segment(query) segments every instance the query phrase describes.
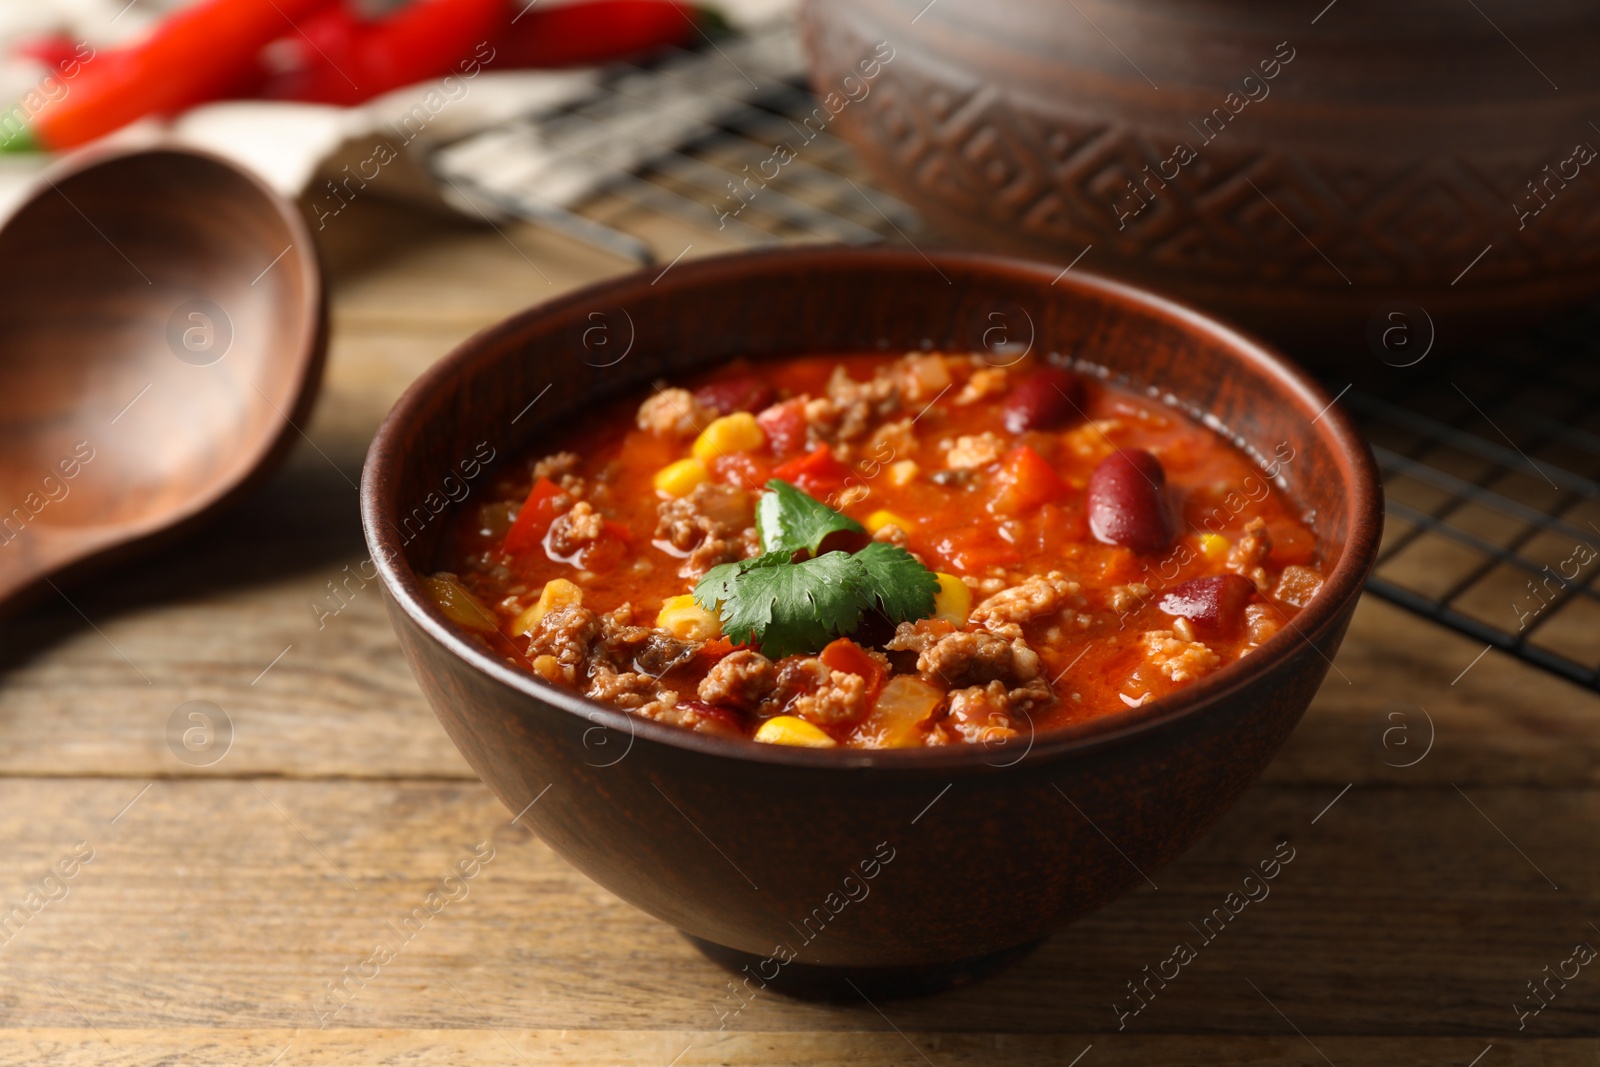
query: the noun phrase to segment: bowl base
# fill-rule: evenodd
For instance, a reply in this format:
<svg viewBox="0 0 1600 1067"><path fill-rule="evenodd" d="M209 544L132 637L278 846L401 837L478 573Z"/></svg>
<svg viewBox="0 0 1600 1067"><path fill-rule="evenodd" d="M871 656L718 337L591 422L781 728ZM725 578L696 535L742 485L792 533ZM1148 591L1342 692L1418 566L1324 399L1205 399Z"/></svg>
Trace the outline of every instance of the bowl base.
<svg viewBox="0 0 1600 1067"><path fill-rule="evenodd" d="M943 963L885 967L855 967L819 965L793 962L783 965L775 977L766 980L761 967L772 967L772 960L734 949L690 935L684 934L704 955L741 979L753 979L752 988L764 987L798 999L826 1001L870 1001L930 995L971 984L1009 967L1035 950L1043 942L1042 938L986 955Z"/></svg>

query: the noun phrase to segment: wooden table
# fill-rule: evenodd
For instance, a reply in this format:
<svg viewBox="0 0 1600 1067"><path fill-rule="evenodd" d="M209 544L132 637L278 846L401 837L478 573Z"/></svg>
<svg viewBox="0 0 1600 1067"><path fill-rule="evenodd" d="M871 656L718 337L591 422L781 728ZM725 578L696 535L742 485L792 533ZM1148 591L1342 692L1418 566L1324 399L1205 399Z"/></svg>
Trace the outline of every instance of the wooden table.
<svg viewBox="0 0 1600 1067"><path fill-rule="evenodd" d="M622 269L617 261L532 228L472 229L364 200L331 221L323 236L332 285L333 340L325 390L301 445L269 484L214 528L5 626L0 649L0 899L25 908L0 934L0 1063L257 1064L407 1063L830 1064L1428 1064L1597 1063L1600 1054L1600 965L1583 968L1520 1033L1513 1003L1584 940L1599 947L1600 699L1369 599L1360 609L1337 668L1284 752L1213 833L1146 887L1056 936L1028 961L981 986L935 999L832 1007L759 997L722 1033L716 1027L724 977L671 929L597 888L515 825L451 747L402 663L375 587L350 576L364 559L354 485L370 434L403 385L459 339L520 306ZM1297 851L1281 877L1119 1032L1113 1003L1133 1004L1124 984L1158 963L1281 840ZM494 860L378 974L348 981L351 999L334 1015L326 997L476 844L493 844ZM213 703L232 725L231 746L175 756L168 725L191 726L187 701ZM660 247L711 251L695 237L661 231Z"/></svg>

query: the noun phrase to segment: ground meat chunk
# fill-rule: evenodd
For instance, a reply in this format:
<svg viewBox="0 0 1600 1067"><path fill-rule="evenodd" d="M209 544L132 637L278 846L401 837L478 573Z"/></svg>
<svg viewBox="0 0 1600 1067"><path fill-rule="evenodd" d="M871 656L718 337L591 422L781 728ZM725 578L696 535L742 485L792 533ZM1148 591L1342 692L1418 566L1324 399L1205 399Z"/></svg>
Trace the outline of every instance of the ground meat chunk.
<svg viewBox="0 0 1600 1067"><path fill-rule="evenodd" d="M900 402L900 387L891 374L880 374L863 382L853 380L843 366L836 367L827 385L827 395L806 400L803 409L808 425L808 445L813 446L853 441L865 434L875 421L895 412Z"/></svg>
<svg viewBox="0 0 1600 1067"><path fill-rule="evenodd" d="M983 367L974 371L955 398L954 403L958 405L968 405L989 396L995 395L1006 390L1008 374L1004 367Z"/></svg>
<svg viewBox="0 0 1600 1067"><path fill-rule="evenodd" d="M1149 600L1152 591L1145 583L1131 583L1112 587L1107 594L1107 606L1118 615L1124 615L1137 609Z"/></svg>
<svg viewBox="0 0 1600 1067"><path fill-rule="evenodd" d="M546 478L558 482L562 477L573 474L581 460L578 454L568 451L563 451L545 457L535 462L531 469L534 480Z"/></svg>
<svg viewBox="0 0 1600 1067"><path fill-rule="evenodd" d="M1031 727L1031 711L1049 703L1054 697L1045 678L1037 677L1020 686L1009 688L999 680L991 681L984 685L960 689L950 693L950 708L945 724L963 740L976 743L1001 741L1017 735L1020 729Z"/></svg>
<svg viewBox="0 0 1600 1067"><path fill-rule="evenodd" d="M713 666L699 686L698 698L706 703L722 705L753 711L769 697L777 686L778 667L764 655L749 649L736 649Z"/></svg>
<svg viewBox="0 0 1600 1067"><path fill-rule="evenodd" d="M872 534L874 540L889 543L906 549L910 542L909 535L899 526L893 523L886 523Z"/></svg>
<svg viewBox="0 0 1600 1067"><path fill-rule="evenodd" d="M814 690L800 694L788 706L788 713L820 725L834 725L855 721L867 712L867 698L866 679L857 674L830 670L827 680Z"/></svg>
<svg viewBox="0 0 1600 1067"><path fill-rule="evenodd" d="M592 699L614 705L652 719L661 717L678 703L677 691L666 688L655 678L647 674L636 672L619 672L604 664L593 667L585 694Z"/></svg>
<svg viewBox="0 0 1600 1067"><path fill-rule="evenodd" d="M1257 517L1246 523L1243 536L1234 544L1229 553L1226 564L1229 569L1249 579L1260 589L1268 588L1269 584L1264 565L1271 550L1271 542L1264 519Z"/></svg>
<svg viewBox="0 0 1600 1067"><path fill-rule="evenodd" d="M656 677L692 658L701 646L699 642L685 641L660 628L634 624L632 604L626 603L600 618L600 634L592 653L593 662L621 670L631 669Z"/></svg>
<svg viewBox="0 0 1600 1067"><path fill-rule="evenodd" d="M971 621L998 635L1013 638L1022 637L1021 624L1034 618L1066 611L1069 606L1080 606L1084 603L1078 583L1067 578L1062 572L1052 571L1045 575L1035 575L1014 586L989 596L971 612Z"/></svg>
<svg viewBox="0 0 1600 1067"><path fill-rule="evenodd" d="M548 542L551 555L556 558L569 560L577 555L585 548L599 540L606 533L603 518L588 502L578 501L570 510L559 516L551 523Z"/></svg>
<svg viewBox="0 0 1600 1067"><path fill-rule="evenodd" d="M874 431L870 442L869 455L873 462L881 465L889 462L898 456L906 456L914 451L917 441L911 416L896 421L883 424Z"/></svg>
<svg viewBox="0 0 1600 1067"><path fill-rule="evenodd" d="M639 428L659 435L680 438L696 435L717 417L717 412L697 400L690 391L680 388L662 388L642 403L636 416Z"/></svg>
<svg viewBox="0 0 1600 1067"><path fill-rule="evenodd" d="M817 691L829 683L832 671L816 657L791 657L779 663L775 686L767 698L757 709L758 714L764 718L786 712L790 704L803 695Z"/></svg>
<svg viewBox="0 0 1600 1067"><path fill-rule="evenodd" d="M680 570L680 577L697 578L716 565L744 558L754 546L753 507L749 493L742 488L703 482L687 496L662 502L659 506L655 540L688 555Z"/></svg>
<svg viewBox="0 0 1600 1067"><path fill-rule="evenodd" d="M986 430L983 434L959 436L948 449L946 455L947 466L952 469L973 469L985 466L999 459L1002 449L1002 441L992 432Z"/></svg>
<svg viewBox="0 0 1600 1067"><path fill-rule="evenodd" d="M1041 663L1037 653L1020 638L1009 639L985 632L970 633L962 631L940 633L924 621L917 623L902 623L886 647L893 651L917 651L916 668L931 681L940 682L952 688L961 688L997 680L1019 685L1039 676Z"/></svg>
<svg viewBox="0 0 1600 1067"><path fill-rule="evenodd" d="M548 680L574 684L579 677L602 628L600 618L591 610L578 605L546 612L530 635L527 653L538 672Z"/></svg>
<svg viewBox="0 0 1600 1067"><path fill-rule="evenodd" d="M1144 653L1148 662L1174 683L1184 683L1198 679L1216 668L1221 658L1204 643L1183 640L1169 630L1144 632L1141 637Z"/></svg>

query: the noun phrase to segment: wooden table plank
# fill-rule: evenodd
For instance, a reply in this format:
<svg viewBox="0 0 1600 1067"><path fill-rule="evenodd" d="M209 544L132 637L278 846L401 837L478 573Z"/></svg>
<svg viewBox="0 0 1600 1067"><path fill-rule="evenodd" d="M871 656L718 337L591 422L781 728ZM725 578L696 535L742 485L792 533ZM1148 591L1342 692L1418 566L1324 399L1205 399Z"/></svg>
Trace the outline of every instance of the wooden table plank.
<svg viewBox="0 0 1600 1067"><path fill-rule="evenodd" d="M101 1027L228 1025L426 1028L472 1025L479 1010L498 1026L543 1029L713 1028L737 1003L726 998L725 977L671 930L590 883L517 825L479 783L167 779L147 788L123 779L0 780L0 837L13 843L0 899L16 902L81 840L94 848L92 860L0 950L8 1025L73 1027L82 1013ZM1485 786L1466 799L1452 787L1357 785L1317 819L1338 791L1324 786L1256 786L1199 846L1142 889L1057 935L1024 964L970 990L884 1006L905 1030L1076 1033L1126 1028L1133 1033L1277 1034L1281 1010L1308 1034L1503 1036L1517 1030L1510 1004L1547 963L1554 967L1579 940L1600 941L1593 926L1600 813L1595 790ZM762 994L731 1018L730 1029L811 1031L877 1027L870 1005L819 1006ZM1195 928L1279 841L1289 841L1296 856L1261 899L1205 944ZM1585 971L1528 1027L1535 1036L1575 1036L1600 1031L1600 972ZM403 941L394 929L475 847L494 856L421 931ZM1200 957L1126 1021L1111 1006L1138 1007L1124 985L1169 956L1180 940L1194 945ZM385 941L396 958L337 999L324 996Z"/></svg>
<svg viewBox="0 0 1600 1067"><path fill-rule="evenodd" d="M334 338L324 396L287 466L236 511L200 535L0 626L0 896L15 906L81 841L95 853L54 899L0 926L0 1062L263 1063L348 1063L684 1063L1067 1063L1093 1043L1081 1067L1112 1063L1468 1063L1494 1043L1483 1064L1600 1062L1600 973L1585 969L1519 1036L1512 1001L1580 939L1600 944L1595 838L1600 814L1600 699L1371 599L1361 606L1335 671L1280 757L1223 823L1156 881L1058 935L1019 967L975 988L924 1001L825 1006L760 996L716 1033L727 980L671 930L590 883L509 819L452 748L402 665L375 587L350 584L339 612L322 619L312 606L365 560L352 489L372 430L407 382L457 341L519 306L619 270L618 261L529 227L482 230L402 211L371 198L356 202L321 234L332 276ZM1113 1002L1132 1008L1125 983L1160 962L1278 840L1298 850L1268 899L1252 905L1119 1032ZM434 889L450 865L487 840L496 858L341 1009L318 998ZM197 699L221 706L235 731L226 755L205 767L175 756L166 733L175 708ZM667 225L654 237L669 257L695 237Z"/></svg>
<svg viewBox="0 0 1600 1067"><path fill-rule="evenodd" d="M421 1064L473 1064L482 1067L566 1066L599 1062L622 1067L851 1067L863 1063L925 1064L923 1056L942 1067L1026 1067L1047 1062L1067 1067L1082 1053L1082 1067L1147 1067L1151 1064L1183 1064L1187 1067L1324 1067L1331 1061L1342 1067L1434 1067L1439 1064L1467 1065L1489 1044L1477 1039L1318 1037L1314 1047L1300 1037L1163 1036L904 1033L880 1030L798 1034L783 1032L724 1033L678 1030L572 1032L507 1028L338 1031L239 1029L116 1030L98 1034L84 1030L38 1028L0 1034L0 1065L101 1063L109 1060L133 1067L156 1067L177 1062L189 1067L239 1067L243 1065L310 1067L356 1063L405 1067ZM1493 1043L1493 1062L1501 1067L1591 1067L1600 1053L1596 1039L1545 1040L1515 1044Z"/></svg>

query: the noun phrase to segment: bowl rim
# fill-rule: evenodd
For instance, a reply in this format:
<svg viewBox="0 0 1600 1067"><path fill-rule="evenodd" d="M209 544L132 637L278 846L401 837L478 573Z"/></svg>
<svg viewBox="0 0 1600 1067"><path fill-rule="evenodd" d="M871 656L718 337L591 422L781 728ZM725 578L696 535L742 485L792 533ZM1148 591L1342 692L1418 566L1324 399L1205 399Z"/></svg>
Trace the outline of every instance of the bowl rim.
<svg viewBox="0 0 1600 1067"><path fill-rule="evenodd" d="M363 531L385 591L415 626L465 664L538 703L610 730L702 754L758 763L837 770L1000 771L1026 760L1089 752L1124 743L1194 718L1266 675L1299 647L1323 636L1357 600L1376 556L1385 508L1375 458L1348 417L1310 376L1264 344L1204 313L1134 285L1087 273L1061 271L1049 264L995 254L828 245L741 252L708 257L677 265L675 286L709 287L759 271L826 271L846 260L892 267L951 269L1065 286L1090 299L1200 335L1271 380L1287 402L1301 408L1327 442L1340 468L1347 499L1348 533L1339 560L1312 601L1284 628L1248 656L1164 698L1045 731L1032 732L1021 757L980 744L901 749L811 749L708 735L636 716L519 670L476 645L444 617L423 591L419 575L407 565L393 525L384 518L395 510L396 468L407 458L409 429L425 408L425 400L493 346L539 319L603 301L620 304L625 293L652 284L650 268L606 280L527 307L470 336L421 374L403 393L378 428L364 466L360 493Z"/></svg>

